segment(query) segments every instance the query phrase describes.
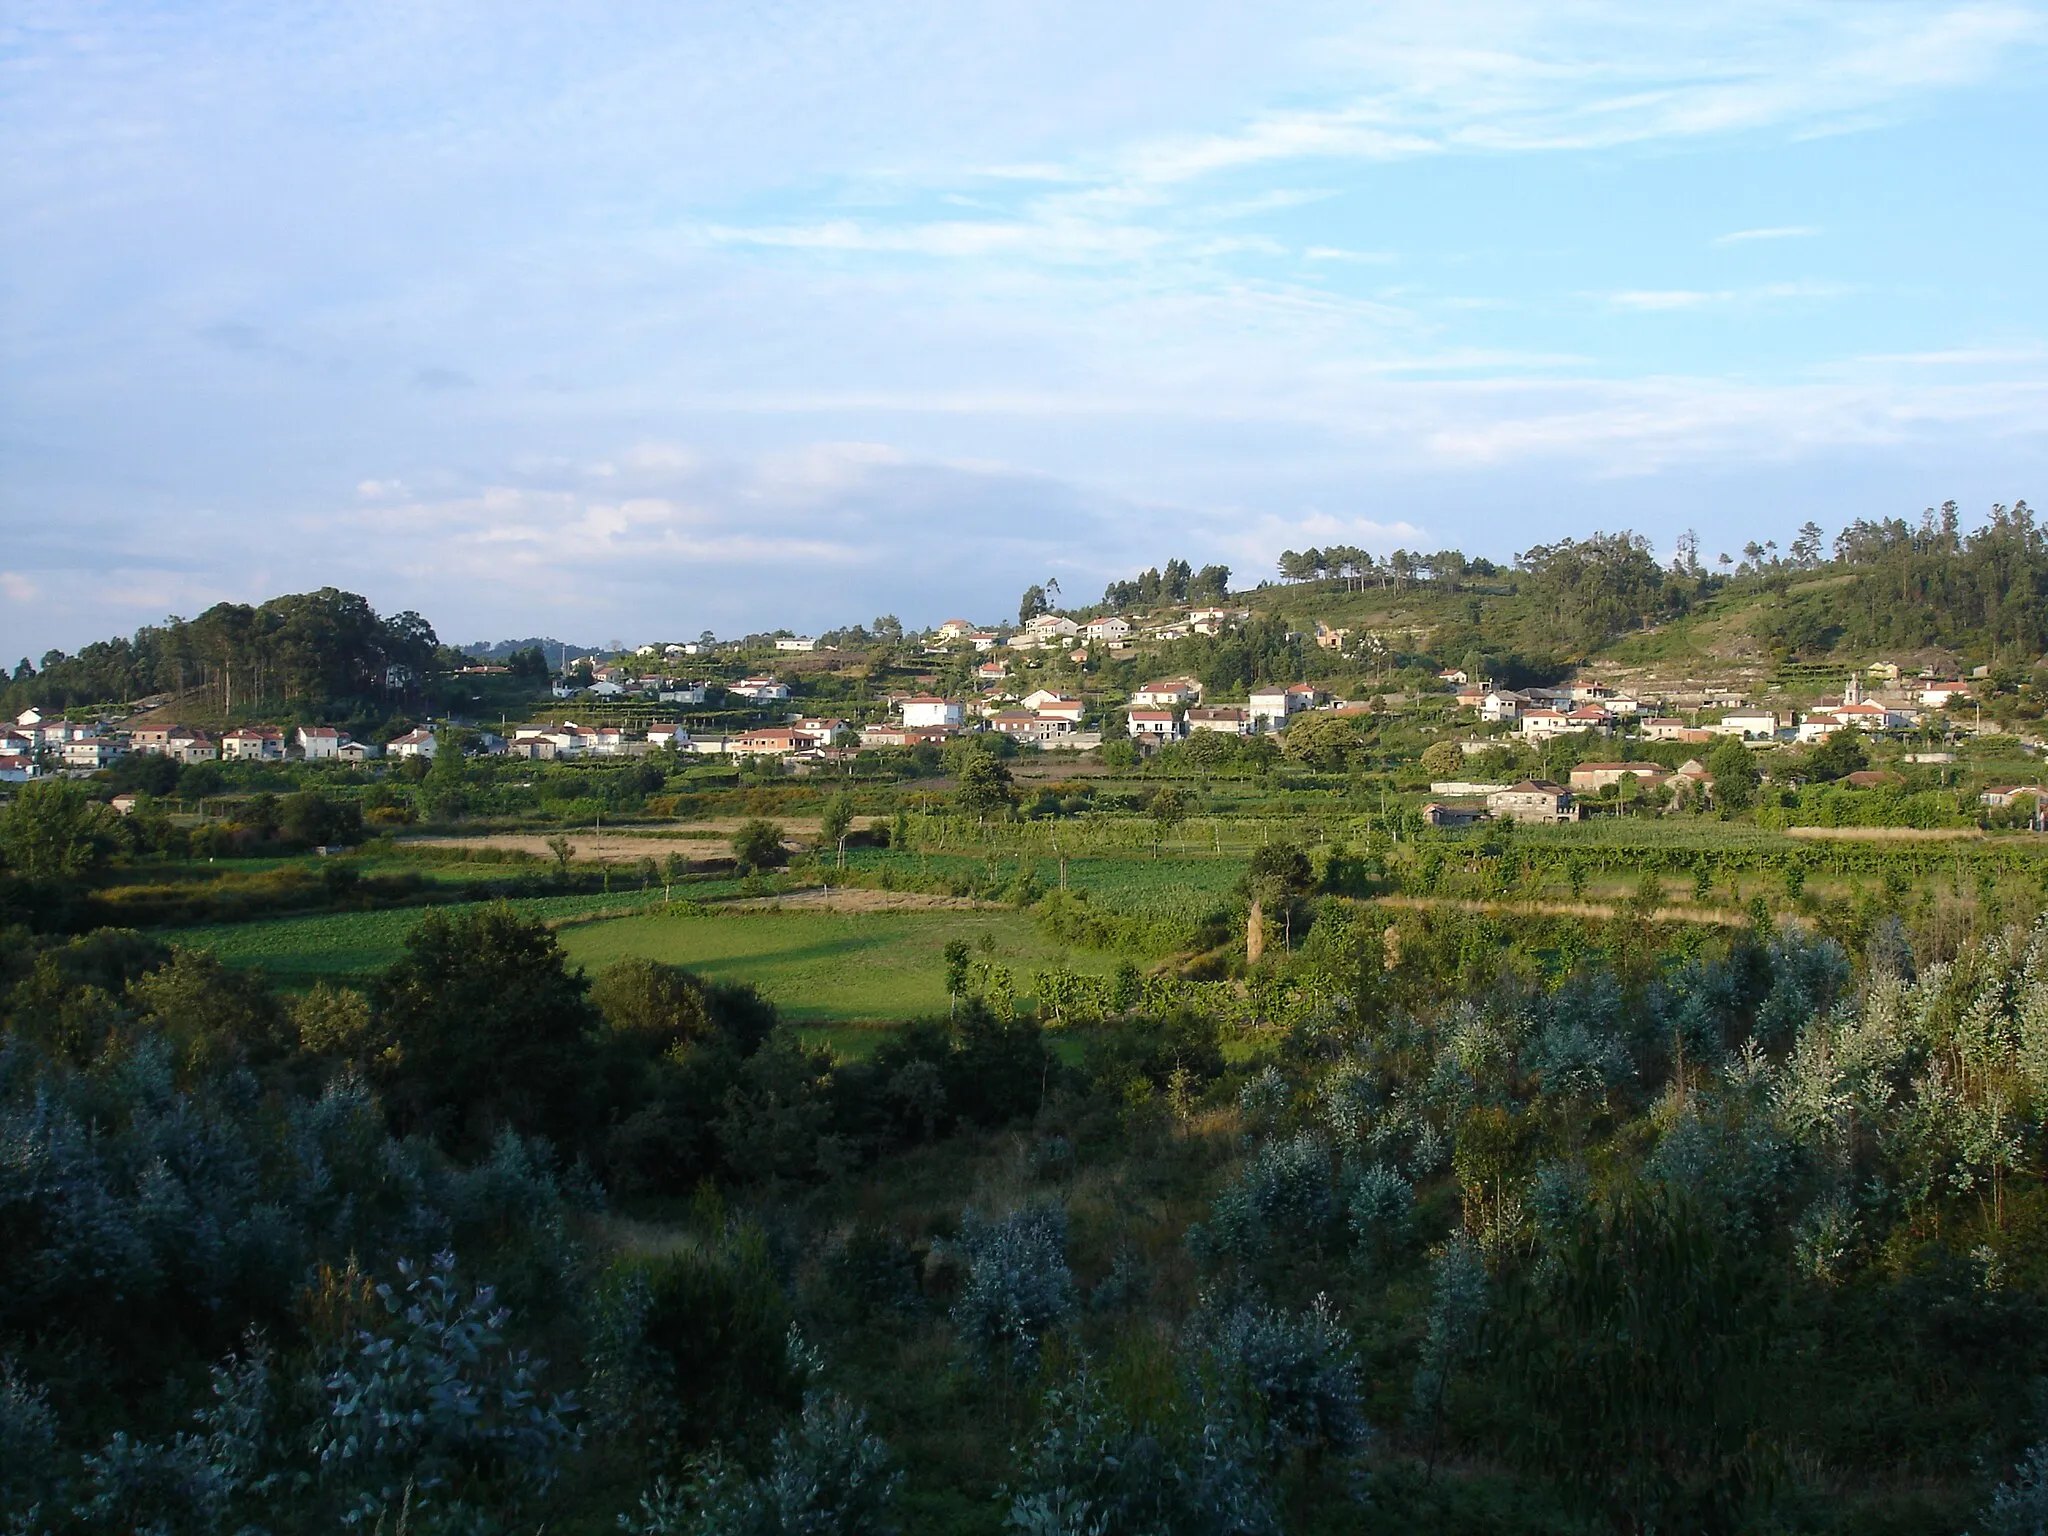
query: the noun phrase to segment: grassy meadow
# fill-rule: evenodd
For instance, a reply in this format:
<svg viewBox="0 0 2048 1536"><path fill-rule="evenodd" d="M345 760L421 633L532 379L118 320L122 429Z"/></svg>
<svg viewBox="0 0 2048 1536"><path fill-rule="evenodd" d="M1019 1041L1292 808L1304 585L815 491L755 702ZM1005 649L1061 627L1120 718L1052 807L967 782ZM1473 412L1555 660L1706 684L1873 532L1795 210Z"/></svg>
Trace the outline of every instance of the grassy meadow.
<svg viewBox="0 0 2048 1536"><path fill-rule="evenodd" d="M947 1011L943 950L955 938L969 942L976 963L1010 968L1020 1001L1030 1001L1035 972L1060 964L1085 974L1109 974L1117 957L1061 947L1045 939L1028 915L1001 909L874 912L765 909L729 912L705 911L652 912L563 928L558 935L571 960L593 973L621 958L642 957L680 966L713 980L752 983L798 1026L873 1025ZM833 1032L834 1047L860 1055L863 1039Z"/></svg>

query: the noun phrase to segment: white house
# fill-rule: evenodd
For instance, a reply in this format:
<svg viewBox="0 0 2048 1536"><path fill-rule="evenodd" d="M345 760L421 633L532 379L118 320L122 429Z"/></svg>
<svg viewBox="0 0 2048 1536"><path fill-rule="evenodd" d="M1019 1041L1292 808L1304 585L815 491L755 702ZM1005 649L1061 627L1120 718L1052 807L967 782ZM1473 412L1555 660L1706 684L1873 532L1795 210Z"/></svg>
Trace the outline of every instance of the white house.
<svg viewBox="0 0 2048 1536"><path fill-rule="evenodd" d="M1080 626L1065 616L1053 613L1044 613L1034 617L1024 626L1028 632L1043 639L1074 637L1081 633Z"/></svg>
<svg viewBox="0 0 2048 1536"><path fill-rule="evenodd" d="M1188 733L1204 731L1243 736L1251 732L1252 724L1246 709L1224 706L1191 708L1186 712L1185 723Z"/></svg>
<svg viewBox="0 0 2048 1536"><path fill-rule="evenodd" d="M1953 700L1973 698L1972 685L1968 682L1956 679L1923 681L1918 686L1916 692L1917 701L1924 707L1937 709L1947 707Z"/></svg>
<svg viewBox="0 0 2048 1536"><path fill-rule="evenodd" d="M1061 695L1050 690L1039 689L1024 697L1020 702L1021 707L1049 717L1063 719L1077 725L1085 713L1085 706L1082 701Z"/></svg>
<svg viewBox="0 0 2048 1536"><path fill-rule="evenodd" d="M658 691L658 699L662 702L700 705L706 702L707 688L703 682L687 682L665 683Z"/></svg>
<svg viewBox="0 0 2048 1536"><path fill-rule="evenodd" d="M938 638L945 641L953 641L968 637L974 632L974 625L965 619L953 618L942 622L935 632Z"/></svg>
<svg viewBox="0 0 2048 1536"><path fill-rule="evenodd" d="M1748 740L1775 740L1780 724L1775 712L1744 709L1729 712L1717 723L1706 728L1717 734L1735 736Z"/></svg>
<svg viewBox="0 0 2048 1536"><path fill-rule="evenodd" d="M1521 735L1528 740L1541 740L1565 733L1574 729L1564 712L1547 708L1531 708L1521 712L1519 716L1519 727Z"/></svg>
<svg viewBox="0 0 2048 1536"><path fill-rule="evenodd" d="M808 652L816 650L818 641L813 637L788 637L775 639L774 646L777 651L788 652Z"/></svg>
<svg viewBox="0 0 2048 1536"><path fill-rule="evenodd" d="M1166 741L1178 739L1182 732L1179 718L1173 709L1139 708L1128 711L1128 731L1133 738Z"/></svg>
<svg viewBox="0 0 2048 1536"><path fill-rule="evenodd" d="M1282 728L1292 714L1314 707L1318 693L1310 684L1298 683L1291 685L1272 685L1251 691L1248 702L1248 713L1257 728L1269 729Z"/></svg>
<svg viewBox="0 0 2048 1536"><path fill-rule="evenodd" d="M1093 621L1085 626L1084 634L1089 641L1117 645L1127 640L1134 630L1129 621L1119 616L1108 616Z"/></svg>
<svg viewBox="0 0 2048 1536"><path fill-rule="evenodd" d="M232 760L281 760L285 755L285 745L281 732L268 728L240 728L224 734L221 740L221 753L224 758Z"/></svg>
<svg viewBox="0 0 2048 1536"><path fill-rule="evenodd" d="M422 757L431 759L435 756L438 744L434 732L424 729L417 729L387 743L387 749L391 756L402 758Z"/></svg>
<svg viewBox="0 0 2048 1536"><path fill-rule="evenodd" d="M0 782L24 782L36 776L38 766L30 755L19 753L0 753Z"/></svg>
<svg viewBox="0 0 2048 1536"><path fill-rule="evenodd" d="M682 725L674 723L660 723L649 727L646 738L651 748L673 748L680 750L686 749L690 741L689 732Z"/></svg>
<svg viewBox="0 0 2048 1536"><path fill-rule="evenodd" d="M99 769L109 766L125 754L118 742L106 737L91 736L64 742L61 754L66 767L70 769Z"/></svg>
<svg viewBox="0 0 2048 1536"><path fill-rule="evenodd" d="M739 697L760 701L789 699L789 686L773 678L755 677L743 679L737 683L728 686L727 691Z"/></svg>
<svg viewBox="0 0 2048 1536"><path fill-rule="evenodd" d="M1182 708L1200 701L1202 689L1198 680L1185 677L1175 677L1155 680L1145 683L1132 694L1130 702L1134 706L1146 708Z"/></svg>
<svg viewBox="0 0 2048 1536"><path fill-rule="evenodd" d="M318 762L327 758L338 758L342 752L342 744L348 738L330 725L300 725L299 730L299 754L309 762Z"/></svg>
<svg viewBox="0 0 2048 1536"><path fill-rule="evenodd" d="M1512 722L1520 717L1524 704L1522 697L1514 692L1496 689L1484 694L1479 702L1479 710L1482 720L1493 723Z"/></svg>
<svg viewBox="0 0 2048 1536"><path fill-rule="evenodd" d="M964 708L961 702L930 695L919 695L903 700L902 705L903 722L906 728L929 728L952 729L961 727L964 721Z"/></svg>

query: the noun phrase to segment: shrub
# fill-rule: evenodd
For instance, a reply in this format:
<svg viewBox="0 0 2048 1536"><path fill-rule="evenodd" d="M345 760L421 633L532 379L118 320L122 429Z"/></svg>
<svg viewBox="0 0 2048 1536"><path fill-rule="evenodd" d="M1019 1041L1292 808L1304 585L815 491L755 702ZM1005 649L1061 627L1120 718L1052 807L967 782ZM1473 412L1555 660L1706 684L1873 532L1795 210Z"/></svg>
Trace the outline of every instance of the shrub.
<svg viewBox="0 0 2048 1536"><path fill-rule="evenodd" d="M760 818L743 821L734 831L731 841L731 850L737 871L743 875L778 868L787 862L787 853L783 846L784 830L780 825Z"/></svg>
<svg viewBox="0 0 2048 1536"><path fill-rule="evenodd" d="M1375 1268L1384 1267L1392 1255L1407 1241L1413 1225L1414 1191L1408 1180L1388 1165L1376 1162L1365 1166L1347 1169L1344 1192L1347 1217L1355 1254Z"/></svg>
<svg viewBox="0 0 2048 1536"><path fill-rule="evenodd" d="M769 1423L800 1404L804 1379L788 1348L791 1310L767 1257L765 1240L756 1228L716 1236L703 1246L617 1263L597 1288L591 1383L592 1422L606 1438L630 1445L662 1467L721 1440L737 1450L765 1438Z"/></svg>
<svg viewBox="0 0 2048 1536"><path fill-rule="evenodd" d="M967 1279L950 1312L953 1326L981 1369L1001 1368L1024 1373L1035 1369L1045 1336L1069 1322L1077 1308L1077 1291L1066 1257L1067 1217L1063 1205L1048 1203L1018 1209L1000 1220L987 1220L971 1209L963 1214L961 1234L954 1246L967 1265Z"/></svg>
<svg viewBox="0 0 2048 1536"><path fill-rule="evenodd" d="M1248 1159L1237 1177L1213 1202L1210 1223L1190 1228L1187 1241L1195 1257L1211 1264L1227 1256L1252 1265L1269 1261L1297 1242L1321 1246L1336 1212L1329 1153L1318 1136L1305 1131L1288 1140L1263 1145Z"/></svg>
<svg viewBox="0 0 2048 1536"><path fill-rule="evenodd" d="M1259 1450L1233 1406L1216 1397L1135 1410L1110 1395L1102 1378L1085 1365L1072 1378L1049 1389L1042 1399L1039 1426L1010 1497L1007 1527L1034 1536L1146 1536L1165 1531L1180 1536L1278 1536L1279 1524L1268 1482L1260 1475Z"/></svg>
<svg viewBox="0 0 2048 1536"><path fill-rule="evenodd" d="M503 1333L509 1314L496 1306L491 1286L465 1291L456 1281L454 1255L445 1251L424 1268L401 1260L399 1285L379 1284L374 1291L385 1315L343 1342L322 1376L325 1411L310 1442L323 1481L332 1489L343 1524L357 1526L396 1515L403 1500L415 1510L475 1499L486 1488L500 1507L515 1507L520 1490L545 1488L575 1440L573 1399L540 1395L539 1374L545 1363L504 1346Z"/></svg>
<svg viewBox="0 0 2048 1536"><path fill-rule="evenodd" d="M1218 1313L1205 1304L1191 1324L1191 1333L1218 1388L1245 1416L1249 1437L1263 1446L1269 1463L1277 1464L1297 1448L1313 1455L1352 1453L1362 1448L1371 1433L1362 1413L1363 1371L1356 1351L1327 1297L1319 1295L1308 1309L1291 1317L1262 1304L1241 1302Z"/></svg>

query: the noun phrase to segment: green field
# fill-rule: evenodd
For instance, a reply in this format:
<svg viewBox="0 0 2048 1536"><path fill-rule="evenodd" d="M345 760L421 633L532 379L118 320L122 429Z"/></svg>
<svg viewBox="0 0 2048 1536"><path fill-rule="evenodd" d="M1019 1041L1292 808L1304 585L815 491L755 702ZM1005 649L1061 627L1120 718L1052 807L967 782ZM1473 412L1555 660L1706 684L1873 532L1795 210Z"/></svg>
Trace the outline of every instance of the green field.
<svg viewBox="0 0 2048 1536"><path fill-rule="evenodd" d="M366 912L328 913L231 924L219 924L161 930L157 936L185 948L212 950L228 964L258 966L285 987L305 987L323 979L362 979L386 967L402 952L405 938L430 910L459 911L473 904L463 903L434 907L408 907ZM645 892L624 891L605 894L535 898L510 902L525 917L555 919L644 905L651 899Z"/></svg>
<svg viewBox="0 0 2048 1536"><path fill-rule="evenodd" d="M1010 968L1020 1000L1030 997L1035 973L1061 962L1079 973L1109 974L1117 957L1061 948L1041 937L1030 917L1003 909L852 913L767 910L729 913L637 915L564 929L559 937L570 956L593 972L622 957L639 956L674 964L718 980L752 983L777 1004L784 1016L800 1024L854 1024L897 1020L946 1011L943 947L957 937L975 946L974 960ZM980 949L983 938L994 941L993 954Z"/></svg>
<svg viewBox="0 0 2048 1536"><path fill-rule="evenodd" d="M1086 974L1108 974L1118 958L1086 951L1070 951L1042 937L1029 916L1003 909L852 913L761 909L725 912L680 908L572 924L558 931L570 959L593 971L629 955L680 965L715 979L755 984L795 1023L818 1026L897 1020L946 1010L943 949L955 937L974 945L975 963L1009 967L1020 1001L1031 997L1035 972L1061 963ZM305 987L323 979L362 982L393 962L427 907L331 914L165 931L164 937L186 947L212 949L226 963L259 967L285 987ZM512 902L524 915L545 919L574 918L646 905L648 896L634 892Z"/></svg>
<svg viewBox="0 0 2048 1536"><path fill-rule="evenodd" d="M1141 853L1112 857L1070 858L1066 863L1068 888L1086 891L1091 902L1105 911L1136 917L1195 917L1226 903L1245 872L1246 860L1242 853L1202 857L1163 856L1155 859ZM994 878L1008 881L1027 868L1041 889L1058 887L1061 867L1057 857L1008 854L990 856L863 849L849 853L848 864L870 877L887 870L897 877L932 877L978 883Z"/></svg>

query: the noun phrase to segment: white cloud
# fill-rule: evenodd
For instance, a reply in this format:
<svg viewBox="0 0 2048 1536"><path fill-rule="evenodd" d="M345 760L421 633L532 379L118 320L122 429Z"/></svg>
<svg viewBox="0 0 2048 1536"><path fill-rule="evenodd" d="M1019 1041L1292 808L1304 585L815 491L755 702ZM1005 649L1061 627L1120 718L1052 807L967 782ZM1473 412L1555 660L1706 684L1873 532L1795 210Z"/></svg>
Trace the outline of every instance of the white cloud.
<svg viewBox="0 0 2048 1536"><path fill-rule="evenodd" d="M1821 231L1815 226L1801 225L1758 228L1735 231L1715 237L1711 244L1722 246L1761 241L1769 241L1813 237Z"/></svg>
<svg viewBox="0 0 2048 1536"><path fill-rule="evenodd" d="M1615 308L1628 310L1659 311L1695 308L1734 297L1733 293L1719 293L1690 290L1627 290L1608 295L1609 301Z"/></svg>
<svg viewBox="0 0 2048 1536"><path fill-rule="evenodd" d="M17 603L29 603L36 600L40 590L36 583L25 575L10 571L0 571L0 594Z"/></svg>

